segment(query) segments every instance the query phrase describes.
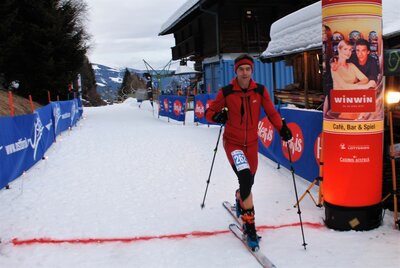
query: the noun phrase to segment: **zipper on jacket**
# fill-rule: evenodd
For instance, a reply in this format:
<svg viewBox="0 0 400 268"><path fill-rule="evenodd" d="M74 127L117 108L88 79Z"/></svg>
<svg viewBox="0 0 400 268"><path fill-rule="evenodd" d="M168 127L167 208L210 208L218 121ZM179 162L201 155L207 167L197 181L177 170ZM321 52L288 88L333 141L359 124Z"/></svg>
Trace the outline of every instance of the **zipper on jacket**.
<svg viewBox="0 0 400 268"><path fill-rule="evenodd" d="M252 116L251 107L250 96L247 96L248 109L250 116L251 124L253 124L253 120Z"/></svg>
<svg viewBox="0 0 400 268"><path fill-rule="evenodd" d="M248 119L248 112L246 112L246 108L244 108L245 120L245 134L244 138L245 136L244 143L245 150L247 153L247 135ZM242 106L244 101L244 106L246 106L246 102L243 100L246 99L246 92L244 92L244 97L242 99Z"/></svg>
<svg viewBox="0 0 400 268"><path fill-rule="evenodd" d="M241 112L241 119L240 123L242 126L243 122L243 118L245 113L244 102L244 98L246 97L241 97L241 106L240 110L241 108L240 114Z"/></svg>

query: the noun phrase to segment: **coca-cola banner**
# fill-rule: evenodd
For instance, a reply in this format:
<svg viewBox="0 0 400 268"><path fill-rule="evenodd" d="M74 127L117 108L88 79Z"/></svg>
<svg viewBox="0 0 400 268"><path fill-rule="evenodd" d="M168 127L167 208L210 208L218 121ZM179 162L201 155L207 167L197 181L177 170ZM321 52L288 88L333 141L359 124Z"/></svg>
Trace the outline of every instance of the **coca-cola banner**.
<svg viewBox="0 0 400 268"><path fill-rule="evenodd" d="M361 218L354 215L343 215L344 208L354 207L358 210L364 207L377 206L381 200L382 174L383 116L384 94L382 77L383 73L382 14L381 0L322 0L322 25L324 90L326 94L324 105L323 140L324 167L323 172L323 196L327 212L327 225L335 229L367 229L368 223L364 224ZM358 219L352 224L348 223L346 217ZM336 214L335 208L341 211Z"/></svg>
<svg viewBox="0 0 400 268"><path fill-rule="evenodd" d="M312 110L281 108L280 111L281 115L286 121L288 126L291 130L294 138L288 143L291 154L295 173L311 182L319 176L319 161L321 142L322 120L322 113L318 111ZM286 142L282 142L279 134L262 111L258 126L259 146L259 152L265 156L282 165L290 169L289 157Z"/></svg>
<svg viewBox="0 0 400 268"><path fill-rule="evenodd" d="M206 120L205 116L205 112L206 110L209 106L211 102L215 99L216 95L215 93L211 94L204 94L196 95L194 98L194 122L198 122L204 124L211 124Z"/></svg>
<svg viewBox="0 0 400 268"><path fill-rule="evenodd" d="M186 96L166 95L161 95L159 98L159 116L165 116L174 120L181 121L185 121L185 112L186 100Z"/></svg>

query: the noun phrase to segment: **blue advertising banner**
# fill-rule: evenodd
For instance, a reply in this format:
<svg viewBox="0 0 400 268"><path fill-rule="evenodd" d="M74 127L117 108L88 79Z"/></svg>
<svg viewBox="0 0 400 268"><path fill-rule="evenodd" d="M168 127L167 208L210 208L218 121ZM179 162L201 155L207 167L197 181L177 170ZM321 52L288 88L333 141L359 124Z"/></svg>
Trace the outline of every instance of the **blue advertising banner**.
<svg viewBox="0 0 400 268"><path fill-rule="evenodd" d="M185 114L186 100L186 96L171 96L169 97L170 103L170 107L169 105L170 111L170 118L179 121L185 121Z"/></svg>
<svg viewBox="0 0 400 268"><path fill-rule="evenodd" d="M292 130L293 138L289 143L292 158L293 166L295 173L311 182L319 176L319 161L322 126L322 112L311 110L294 109L286 108L281 108L280 111L282 118L285 118L289 128ZM258 128L259 144L259 152L265 156L282 165L290 169L288 150L285 142L282 142L279 134L274 128L262 110Z"/></svg>
<svg viewBox="0 0 400 268"><path fill-rule="evenodd" d="M195 106L194 111L194 122L198 122L204 124L211 124L206 120L205 116L205 112L208 107L209 107L210 103L211 102L215 99L216 95L215 93L211 94L206 94L196 95L194 99Z"/></svg>
<svg viewBox="0 0 400 268"><path fill-rule="evenodd" d="M160 95L159 98L159 116L164 116L168 117L169 111L169 105L168 96L164 95Z"/></svg>
<svg viewBox="0 0 400 268"><path fill-rule="evenodd" d="M81 110L79 108L79 104L78 99L73 99L71 105L71 127L76 125L78 121L81 117Z"/></svg>
<svg viewBox="0 0 400 268"><path fill-rule="evenodd" d="M30 115L11 117L12 116L0 117L0 124L1 128L0 135L0 187L2 188L15 178L20 176L26 170L34 164L34 148L32 140L36 115L34 114L28 114Z"/></svg>
<svg viewBox="0 0 400 268"><path fill-rule="evenodd" d="M40 141L40 145L44 153L50 147L55 140L54 129L54 124L51 105L46 105L46 106L36 109L35 112L38 116L37 120L39 124L37 124L39 129L42 129L42 132Z"/></svg>
<svg viewBox="0 0 400 268"><path fill-rule="evenodd" d="M185 121L186 96L165 95L161 95L159 98L160 105L159 110L159 116L166 116L172 119L179 121Z"/></svg>
<svg viewBox="0 0 400 268"><path fill-rule="evenodd" d="M54 125L55 133L57 137L61 132L62 132L68 129L73 125L75 114L77 114L76 109L72 110L73 107L75 107L76 103L74 100L72 101L66 101L52 102L51 104L53 109ZM72 114L74 114L74 117L72 117Z"/></svg>
<svg viewBox="0 0 400 268"><path fill-rule="evenodd" d="M61 102L54 102L46 106L36 109L33 114L24 115L11 117L12 116L0 116L0 188L4 187L9 183L20 176L37 162L42 159L47 150L55 140L55 133L60 133L76 123L82 113L81 110L81 103L76 100ZM55 129L56 125L55 120L57 117L57 132Z"/></svg>

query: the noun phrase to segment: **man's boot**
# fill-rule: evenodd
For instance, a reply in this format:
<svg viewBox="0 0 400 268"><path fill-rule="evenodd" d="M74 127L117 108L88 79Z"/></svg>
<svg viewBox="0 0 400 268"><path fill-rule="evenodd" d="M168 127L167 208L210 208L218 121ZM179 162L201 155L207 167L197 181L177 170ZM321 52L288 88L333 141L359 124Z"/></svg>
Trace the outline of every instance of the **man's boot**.
<svg viewBox="0 0 400 268"><path fill-rule="evenodd" d="M236 211L236 216L239 218L242 214L242 201L240 195L240 191L238 188L235 193L235 199L236 203L235 201Z"/></svg>
<svg viewBox="0 0 400 268"><path fill-rule="evenodd" d="M256 232L255 224L254 209L255 208L250 208L252 209L243 209L243 213L241 217L243 222L243 230L246 235L247 243L250 248L254 251L257 251L259 248L259 238Z"/></svg>

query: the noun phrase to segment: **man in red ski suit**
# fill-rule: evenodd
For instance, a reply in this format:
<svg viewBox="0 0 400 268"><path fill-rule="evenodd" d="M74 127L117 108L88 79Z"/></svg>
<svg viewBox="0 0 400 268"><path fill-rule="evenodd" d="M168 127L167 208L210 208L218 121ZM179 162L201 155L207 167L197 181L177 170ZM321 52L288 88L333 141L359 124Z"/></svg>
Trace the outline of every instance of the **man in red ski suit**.
<svg viewBox="0 0 400 268"><path fill-rule="evenodd" d="M258 250L258 237L256 233L254 217L254 208L251 190L258 163L258 125L261 108L262 107L271 122L280 133L283 140L287 141L292 138L292 134L289 128L283 124L279 113L276 111L265 86L256 83L252 78L252 74L254 70L254 60L250 55L244 54L235 59L234 69L237 76L228 85L220 89L215 99L206 111L206 117L208 121L223 124L225 124L225 130L223 136L223 144L228 159L239 181L239 188L236 192L236 198L237 216L242 218L244 224L243 228L247 236L247 241L250 247L254 250Z"/></svg>

